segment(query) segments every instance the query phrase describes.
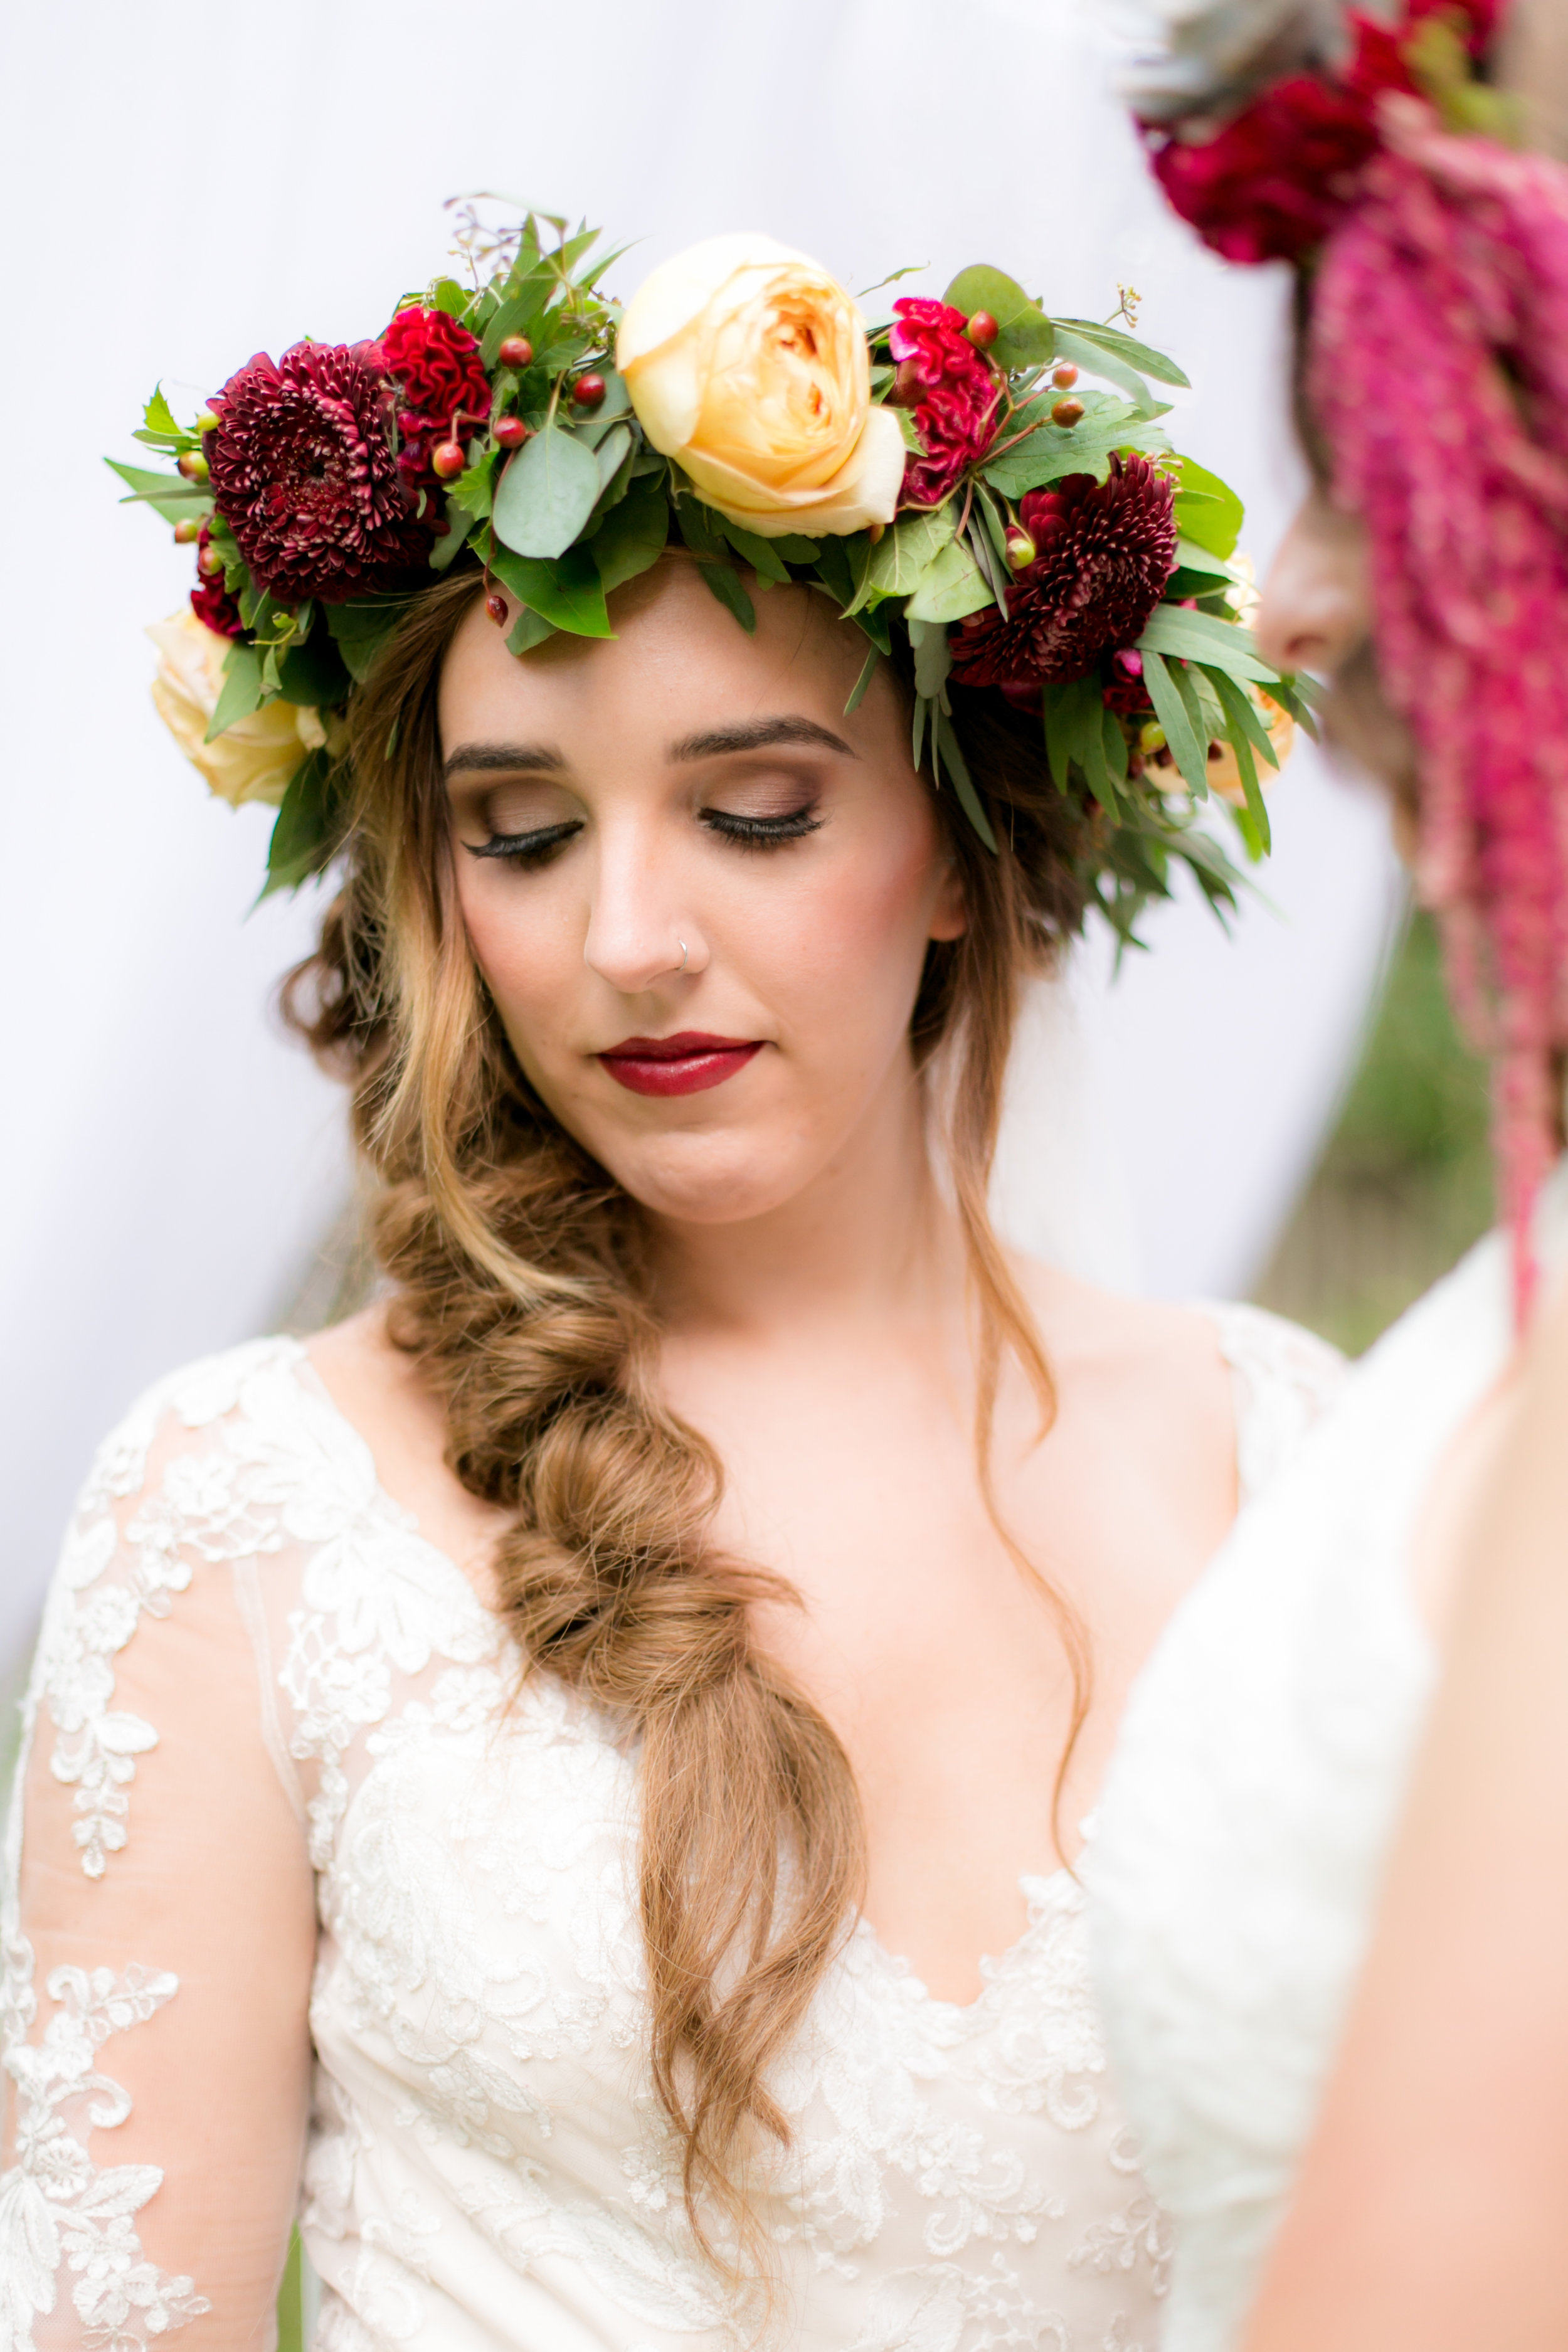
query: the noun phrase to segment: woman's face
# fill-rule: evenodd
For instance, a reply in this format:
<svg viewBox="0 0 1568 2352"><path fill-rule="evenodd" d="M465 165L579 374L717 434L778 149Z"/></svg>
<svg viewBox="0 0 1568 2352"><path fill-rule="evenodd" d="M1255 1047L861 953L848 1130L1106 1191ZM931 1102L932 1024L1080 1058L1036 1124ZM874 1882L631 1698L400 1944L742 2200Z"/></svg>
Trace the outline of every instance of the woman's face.
<svg viewBox="0 0 1568 2352"><path fill-rule="evenodd" d="M1361 520L1334 507L1321 488L1311 490L1288 530L1265 582L1254 625L1261 654L1283 672L1308 671L1331 679L1369 639L1372 615L1365 531Z"/></svg>
<svg viewBox="0 0 1568 2352"><path fill-rule="evenodd" d="M456 634L440 678L439 725L452 814L457 889L473 950L525 1075L554 1116L636 1199L667 1218L715 1224L761 1215L795 1197L845 1154L878 1106L908 1099L913 1076L907 1032L929 940L956 938L964 927L961 896L925 787L910 764L908 718L884 665L854 715L844 716L866 641L804 588L756 593L756 635L748 636L687 562L668 559L615 598L616 640L555 637L519 660L479 602Z"/></svg>

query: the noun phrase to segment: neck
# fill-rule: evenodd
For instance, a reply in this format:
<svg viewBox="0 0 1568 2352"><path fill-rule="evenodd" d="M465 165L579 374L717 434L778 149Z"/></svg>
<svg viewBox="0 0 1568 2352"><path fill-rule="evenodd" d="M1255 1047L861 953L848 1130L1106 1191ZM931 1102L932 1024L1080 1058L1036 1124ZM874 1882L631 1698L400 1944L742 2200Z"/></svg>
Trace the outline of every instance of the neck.
<svg viewBox="0 0 1568 2352"><path fill-rule="evenodd" d="M706 1224L663 1218L656 1222L658 1280L662 1309L671 1327L720 1326L736 1334L906 1318L963 1291L963 1258L957 1223L934 1181L927 1147L922 1091L911 1067L904 1061L895 1068L850 1139L805 1190L762 1215L733 1223Z"/></svg>

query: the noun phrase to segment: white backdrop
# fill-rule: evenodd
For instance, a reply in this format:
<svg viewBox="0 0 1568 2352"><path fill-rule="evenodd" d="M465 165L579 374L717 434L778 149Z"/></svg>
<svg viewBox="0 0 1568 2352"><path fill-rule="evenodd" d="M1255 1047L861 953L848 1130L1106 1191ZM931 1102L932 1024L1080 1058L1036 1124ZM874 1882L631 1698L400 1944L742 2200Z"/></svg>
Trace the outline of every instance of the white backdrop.
<svg viewBox="0 0 1568 2352"><path fill-rule="evenodd" d="M758 226L816 253L856 288L904 263L931 264L930 291L970 259L994 259L1069 314L1107 315L1120 279L1144 292L1143 330L1194 376L1181 439L1244 490L1253 553L1266 558L1297 487L1279 392L1283 288L1268 277L1226 271L1161 211L1091 47L1081 0L493 0L439 9L405 0L285 0L151 19L111 0L9 11L3 69L12 98L0 182L7 238L5 723L0 1202L1 1673L25 1640L68 1499L94 1439L146 1380L180 1360L263 1328L291 1294L343 1194L340 1103L275 1029L268 987L310 934L309 898L245 916L258 878L267 819L209 803L152 715L143 625L175 607L190 582L189 556L144 509L120 509L100 452L134 456L130 434L155 379L191 402L258 349L373 332L445 255L443 198L493 188L645 240L618 281L718 228ZM1234 945L1191 906L1151 923L1155 950L1108 992L1103 953L1089 954L1059 1003L1044 1009L1003 1172L1008 1223L1110 1276L1171 1294L1246 1287L1298 1189L1344 1076L1387 928L1393 886L1378 814L1303 756L1275 795L1279 855Z"/></svg>

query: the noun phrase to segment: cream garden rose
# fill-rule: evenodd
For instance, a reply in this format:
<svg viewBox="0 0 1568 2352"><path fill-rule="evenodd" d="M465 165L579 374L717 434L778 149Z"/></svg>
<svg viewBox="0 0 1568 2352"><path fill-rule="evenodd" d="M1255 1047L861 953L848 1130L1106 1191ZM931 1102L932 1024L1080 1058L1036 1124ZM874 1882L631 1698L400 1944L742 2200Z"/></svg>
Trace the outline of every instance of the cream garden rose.
<svg viewBox="0 0 1568 2352"><path fill-rule="evenodd" d="M652 446L679 462L706 502L741 526L764 537L840 535L893 520L902 485L906 451L897 415L871 404L865 326L853 299L817 263L763 236L730 235L701 242L652 272L625 310L616 356L637 415Z"/></svg>
<svg viewBox="0 0 1568 2352"><path fill-rule="evenodd" d="M287 786L308 752L328 745L329 732L316 709L276 699L232 725L210 743L205 738L222 689L228 640L206 627L188 606L145 632L159 649L160 667L151 689L156 708L183 751L204 777L214 794L237 806L252 801L276 806L282 802Z"/></svg>

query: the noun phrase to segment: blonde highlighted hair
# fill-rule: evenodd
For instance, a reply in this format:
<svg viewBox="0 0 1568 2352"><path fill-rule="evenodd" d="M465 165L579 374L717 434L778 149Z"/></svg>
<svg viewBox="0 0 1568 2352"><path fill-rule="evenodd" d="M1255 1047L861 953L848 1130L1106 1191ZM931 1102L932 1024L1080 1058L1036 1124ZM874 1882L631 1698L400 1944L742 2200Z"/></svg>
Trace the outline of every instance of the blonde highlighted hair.
<svg viewBox="0 0 1568 2352"><path fill-rule="evenodd" d="M502 1602L528 1671L549 1673L612 1715L637 1744L641 1802L640 1897L655 2089L681 2148L687 2206L699 2243L731 2267L756 2244L744 2187L756 2148L788 2133L767 2084L855 1915L864 1876L861 1811L846 1754L826 1721L752 1640L752 1603L795 1596L776 1576L720 1550L711 1533L722 1468L710 1445L662 1403L656 1381L659 1338L641 1211L556 1122L523 1079L476 968L456 903L436 697L445 651L483 583L468 570L421 595L351 710L353 814L343 881L314 954L285 983L288 1018L352 1087L356 1142L375 1176L374 1244L395 1288L390 1332L417 1361L446 1412L447 1464L467 1489L511 1515L495 1560ZM989 694L954 690L955 716L1003 846L990 856L942 792L934 800L967 896L968 929L956 941L931 945L911 1017L912 1045L922 1071L942 1052L945 1145L976 1308L980 1479L994 1519L988 1438L1003 1355L1018 1360L1049 1417L1051 1380L1027 1311L988 1221L985 1201L1019 984L1081 920L1089 825L1046 772L1038 725ZM1076 1736L1089 1696L1088 1651L1077 1618L1041 1579L1074 1672Z"/></svg>

